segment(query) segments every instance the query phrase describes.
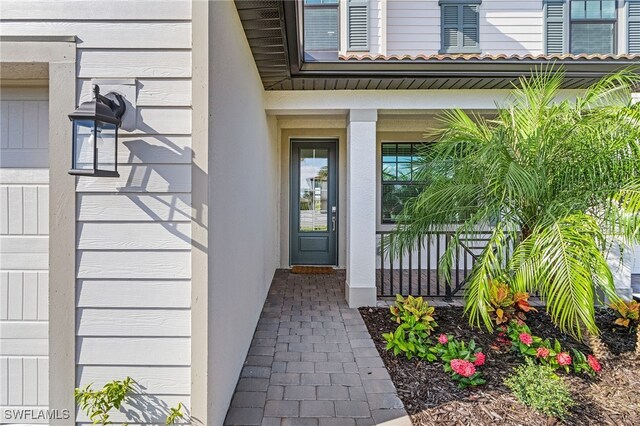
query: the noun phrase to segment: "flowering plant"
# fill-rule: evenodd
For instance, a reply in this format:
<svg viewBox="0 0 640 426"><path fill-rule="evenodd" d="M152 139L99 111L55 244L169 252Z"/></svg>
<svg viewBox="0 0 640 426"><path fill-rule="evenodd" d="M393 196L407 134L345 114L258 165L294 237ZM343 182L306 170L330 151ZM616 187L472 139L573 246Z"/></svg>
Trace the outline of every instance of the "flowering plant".
<svg viewBox="0 0 640 426"><path fill-rule="evenodd" d="M575 373L585 373L590 375L594 375L602 369L597 359L592 355L586 355L578 350L572 349L573 356L567 351L562 348L560 342L556 339L554 339L553 345L549 339L545 339L532 335L530 329L526 324L522 324L512 321L508 327L508 332L512 345L512 350L518 352L527 359L555 369L563 368L568 374L572 368Z"/></svg>
<svg viewBox="0 0 640 426"><path fill-rule="evenodd" d="M582 372L594 377L602 368L597 358L590 354L586 356L582 352L575 350L572 350L573 356L573 362L572 366L575 373L580 373Z"/></svg>
<svg viewBox="0 0 640 426"><path fill-rule="evenodd" d="M432 353L437 354L443 362L444 371L450 374L453 380L458 383L458 387L462 389L471 386L476 386L487 383L478 370L486 361L486 357L481 348L475 345L474 340L470 340L468 344L461 340L457 340L451 336L441 335L439 339L439 343L430 349Z"/></svg>
<svg viewBox="0 0 640 426"><path fill-rule="evenodd" d="M509 324L507 333L511 341L512 346L512 350L519 352L522 356L537 356L537 348L542 345L542 339L539 337L533 336L528 326L523 323L519 323L515 321L511 321Z"/></svg>

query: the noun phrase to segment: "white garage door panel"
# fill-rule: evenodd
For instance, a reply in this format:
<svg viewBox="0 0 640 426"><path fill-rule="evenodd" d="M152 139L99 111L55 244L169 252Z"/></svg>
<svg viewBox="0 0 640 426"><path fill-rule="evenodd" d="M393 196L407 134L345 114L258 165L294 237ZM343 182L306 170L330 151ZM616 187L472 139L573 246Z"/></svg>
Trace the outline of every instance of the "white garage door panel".
<svg viewBox="0 0 640 426"><path fill-rule="evenodd" d="M46 408L48 401L48 229L49 225L48 206L49 202L48 167L48 102L46 98L47 88L2 89L0 107L0 371L0 405L3 409L34 408Z"/></svg>

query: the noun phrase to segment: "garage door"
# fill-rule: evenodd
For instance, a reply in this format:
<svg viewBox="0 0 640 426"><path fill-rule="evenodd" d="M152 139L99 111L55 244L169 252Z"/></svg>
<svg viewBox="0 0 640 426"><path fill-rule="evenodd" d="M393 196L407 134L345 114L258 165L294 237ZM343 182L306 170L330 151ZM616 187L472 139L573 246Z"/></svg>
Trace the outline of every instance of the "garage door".
<svg viewBox="0 0 640 426"><path fill-rule="evenodd" d="M49 200L48 173L48 92L46 87L0 87L0 330L0 422L26 423L17 419L7 418L7 413L18 413L20 408L46 409L48 402L48 209Z"/></svg>

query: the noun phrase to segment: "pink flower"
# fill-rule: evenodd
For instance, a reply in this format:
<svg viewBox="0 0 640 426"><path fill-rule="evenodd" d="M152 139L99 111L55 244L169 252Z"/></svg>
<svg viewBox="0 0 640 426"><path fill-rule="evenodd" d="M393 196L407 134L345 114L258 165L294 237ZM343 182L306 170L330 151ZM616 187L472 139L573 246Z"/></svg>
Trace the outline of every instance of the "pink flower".
<svg viewBox="0 0 640 426"><path fill-rule="evenodd" d="M571 364L572 363L572 359L570 355L569 354L565 352L560 352L562 353L557 354L556 359L559 365L566 366Z"/></svg>
<svg viewBox="0 0 640 426"><path fill-rule="evenodd" d="M519 340L524 344L528 346L532 344L533 342L532 336L530 334L526 333L521 333L519 336Z"/></svg>
<svg viewBox="0 0 640 426"><path fill-rule="evenodd" d="M596 372L602 371L601 370L602 368L597 359L592 355L588 355L587 357L587 361L591 368Z"/></svg>
<svg viewBox="0 0 640 426"><path fill-rule="evenodd" d="M471 377L476 372L475 367L471 362L465 360L459 359L453 359L450 363L452 370L456 373L464 377Z"/></svg>
<svg viewBox="0 0 640 426"><path fill-rule="evenodd" d="M486 357L484 353L480 352L479 352L475 354L476 356L476 358L474 362L473 361L474 366L481 366L485 364Z"/></svg>
<svg viewBox="0 0 640 426"><path fill-rule="evenodd" d="M538 347L536 351L536 357L539 358L544 358L548 357L550 352L548 348L544 347Z"/></svg>
<svg viewBox="0 0 640 426"><path fill-rule="evenodd" d="M438 341L439 343L444 345L448 343L448 339L447 335L443 334L442 334L438 337Z"/></svg>

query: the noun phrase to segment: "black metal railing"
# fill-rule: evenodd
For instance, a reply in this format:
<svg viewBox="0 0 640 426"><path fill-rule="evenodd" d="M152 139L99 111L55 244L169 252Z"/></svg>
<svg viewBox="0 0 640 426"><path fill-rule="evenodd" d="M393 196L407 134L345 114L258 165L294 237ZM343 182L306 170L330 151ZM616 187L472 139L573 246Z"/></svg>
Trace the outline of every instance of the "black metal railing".
<svg viewBox="0 0 640 426"><path fill-rule="evenodd" d="M410 254L406 253L393 258L383 248L393 240L394 236L393 231L377 231L379 252L376 279L378 297L390 297L398 294L420 296L443 296L447 300L457 296L462 296L462 290L480 253L486 248L492 231L477 231L460 239L460 243L454 252L450 280L446 280L440 270L439 260L445 252L454 234L453 231L434 232L424 235L423 244L419 244L414 252Z"/></svg>

